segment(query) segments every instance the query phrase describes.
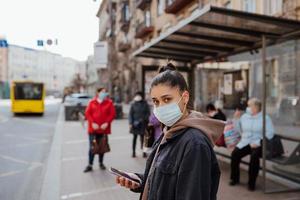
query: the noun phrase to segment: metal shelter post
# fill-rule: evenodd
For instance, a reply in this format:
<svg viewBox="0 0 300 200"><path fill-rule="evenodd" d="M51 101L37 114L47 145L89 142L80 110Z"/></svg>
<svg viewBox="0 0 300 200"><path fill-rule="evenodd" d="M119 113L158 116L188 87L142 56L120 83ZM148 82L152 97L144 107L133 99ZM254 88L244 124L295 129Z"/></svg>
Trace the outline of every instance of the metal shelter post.
<svg viewBox="0 0 300 200"><path fill-rule="evenodd" d="M262 122L263 132L263 142L262 146L263 158L263 191L266 193L266 152L266 36L264 35L262 35L262 80L263 84L262 95L262 112L263 118Z"/></svg>

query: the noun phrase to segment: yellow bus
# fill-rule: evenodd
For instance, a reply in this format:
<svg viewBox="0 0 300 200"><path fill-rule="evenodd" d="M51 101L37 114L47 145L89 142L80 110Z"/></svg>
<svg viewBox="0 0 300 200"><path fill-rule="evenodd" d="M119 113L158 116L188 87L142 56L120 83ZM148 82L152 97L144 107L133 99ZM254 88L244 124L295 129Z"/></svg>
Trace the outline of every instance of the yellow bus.
<svg viewBox="0 0 300 200"><path fill-rule="evenodd" d="M44 85L43 83L27 81L13 81L11 85L11 90L10 94L11 100L11 109L12 113L16 114L27 113L34 113L38 114L43 115L44 111L44 106L45 90Z"/></svg>

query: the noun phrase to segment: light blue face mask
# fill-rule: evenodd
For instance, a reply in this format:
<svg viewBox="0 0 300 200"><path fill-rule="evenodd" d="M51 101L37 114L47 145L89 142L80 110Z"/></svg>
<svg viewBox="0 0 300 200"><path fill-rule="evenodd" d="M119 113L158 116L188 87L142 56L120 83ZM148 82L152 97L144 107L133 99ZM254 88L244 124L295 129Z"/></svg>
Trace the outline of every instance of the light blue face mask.
<svg viewBox="0 0 300 200"><path fill-rule="evenodd" d="M178 105L179 102L181 101L182 97L181 98L177 103L172 103L162 106L158 107L154 107L153 113L160 122L169 127L173 126L182 116L183 114L181 111L179 106Z"/></svg>
<svg viewBox="0 0 300 200"><path fill-rule="evenodd" d="M251 109L249 108L251 107L247 107L246 109L246 113L250 114L251 116L252 112Z"/></svg>
<svg viewBox="0 0 300 200"><path fill-rule="evenodd" d="M106 92L100 92L98 95L99 100L103 101L108 95L108 93Z"/></svg>

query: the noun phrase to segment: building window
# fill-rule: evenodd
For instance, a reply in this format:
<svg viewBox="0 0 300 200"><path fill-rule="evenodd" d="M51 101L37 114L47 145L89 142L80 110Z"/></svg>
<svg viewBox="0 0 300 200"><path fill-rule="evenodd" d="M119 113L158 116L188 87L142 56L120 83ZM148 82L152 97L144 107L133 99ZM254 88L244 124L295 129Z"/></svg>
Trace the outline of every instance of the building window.
<svg viewBox="0 0 300 200"><path fill-rule="evenodd" d="M243 5L242 3L243 9L244 11L249 12L255 13L256 11L256 0L243 0Z"/></svg>
<svg viewBox="0 0 300 200"><path fill-rule="evenodd" d="M168 6L172 4L172 2L173 4L175 0L166 0L167 2L167 4Z"/></svg>
<svg viewBox="0 0 300 200"><path fill-rule="evenodd" d="M227 1L224 5L225 8L231 9L232 7L232 2L231 1Z"/></svg>
<svg viewBox="0 0 300 200"><path fill-rule="evenodd" d="M165 0L158 0L158 7L157 11L158 9L157 13L158 11L158 16L159 16L164 13L165 5Z"/></svg>
<svg viewBox="0 0 300 200"><path fill-rule="evenodd" d="M130 19L130 15L129 4L128 3L124 3L122 13L123 16L122 17L124 21L129 21Z"/></svg>
<svg viewBox="0 0 300 200"><path fill-rule="evenodd" d="M151 25L151 14L150 9L147 9L145 12L145 23L146 27L150 27Z"/></svg>
<svg viewBox="0 0 300 200"><path fill-rule="evenodd" d="M283 1L281 0L266 0L265 3L265 13L268 15L274 15L282 12Z"/></svg>

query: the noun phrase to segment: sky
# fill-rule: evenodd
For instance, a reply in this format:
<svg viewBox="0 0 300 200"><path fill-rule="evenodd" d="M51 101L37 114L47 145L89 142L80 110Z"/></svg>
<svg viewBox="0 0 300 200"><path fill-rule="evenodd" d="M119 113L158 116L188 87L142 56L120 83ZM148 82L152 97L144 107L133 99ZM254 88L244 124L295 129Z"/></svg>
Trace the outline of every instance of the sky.
<svg viewBox="0 0 300 200"><path fill-rule="evenodd" d="M0 0L0 37L3 36L7 39L9 44L12 44L37 49L43 49L82 61L87 59L87 56L93 54L93 44L98 40L98 19L96 16L101 0ZM39 39L46 41L48 39L58 39L58 46L53 45L41 47L36 46Z"/></svg>

